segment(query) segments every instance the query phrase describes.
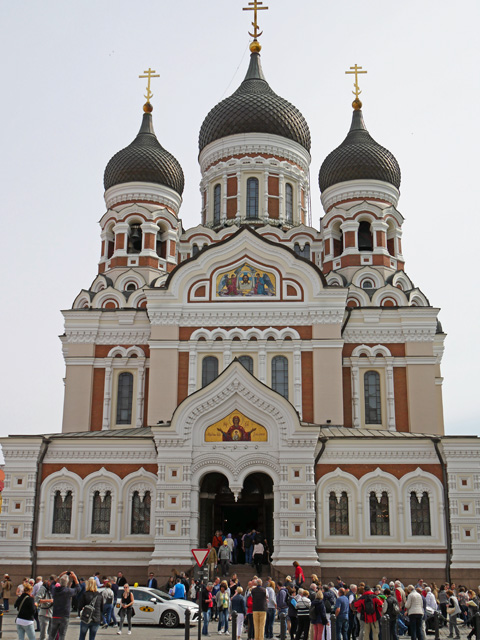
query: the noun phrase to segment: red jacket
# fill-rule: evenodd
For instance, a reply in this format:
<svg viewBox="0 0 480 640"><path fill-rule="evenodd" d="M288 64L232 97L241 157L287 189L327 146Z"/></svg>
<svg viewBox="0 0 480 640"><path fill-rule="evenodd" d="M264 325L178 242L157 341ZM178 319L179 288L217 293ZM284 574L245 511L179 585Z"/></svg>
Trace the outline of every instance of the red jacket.
<svg viewBox="0 0 480 640"><path fill-rule="evenodd" d="M362 596L353 603L357 611L360 612L362 620L363 620L367 623L371 623L376 621L380 619L383 605L382 601L371 591L366 591ZM372 596L375 610L374 614L367 614L365 611L365 596L369 595Z"/></svg>

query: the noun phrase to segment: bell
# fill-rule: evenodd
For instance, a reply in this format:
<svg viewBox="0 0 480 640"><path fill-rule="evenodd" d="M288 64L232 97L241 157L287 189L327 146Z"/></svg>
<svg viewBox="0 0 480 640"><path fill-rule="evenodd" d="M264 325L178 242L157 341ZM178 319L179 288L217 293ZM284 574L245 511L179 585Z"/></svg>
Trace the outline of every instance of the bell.
<svg viewBox="0 0 480 640"><path fill-rule="evenodd" d="M141 236L140 234L140 230L138 225L134 225L136 226L132 226L131 238L133 241L138 240L139 240Z"/></svg>

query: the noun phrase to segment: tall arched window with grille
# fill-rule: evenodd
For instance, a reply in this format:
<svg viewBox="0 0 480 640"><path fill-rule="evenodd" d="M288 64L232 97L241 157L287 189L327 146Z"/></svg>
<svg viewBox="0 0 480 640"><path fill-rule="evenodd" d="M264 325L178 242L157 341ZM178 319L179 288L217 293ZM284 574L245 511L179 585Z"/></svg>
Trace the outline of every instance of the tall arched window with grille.
<svg viewBox="0 0 480 640"><path fill-rule="evenodd" d="M330 535L349 535L348 503L348 497L345 491L342 492L339 500L336 494L333 490L329 495L329 511Z"/></svg>
<svg viewBox="0 0 480 640"><path fill-rule="evenodd" d="M373 237L370 223L367 221L361 221L359 225L358 232L358 249L361 251L373 251Z"/></svg>
<svg viewBox="0 0 480 640"><path fill-rule="evenodd" d="M213 222L215 226L220 225L221 205L221 185L217 184L214 188L213 209Z"/></svg>
<svg viewBox="0 0 480 640"><path fill-rule="evenodd" d="M272 360L272 388L284 397L288 399L288 359L283 356L275 356Z"/></svg>
<svg viewBox="0 0 480 640"><path fill-rule="evenodd" d="M385 490L381 494L380 500L378 500L376 494L373 490L369 495L370 515L370 535L390 535L389 504L389 499L388 494Z"/></svg>
<svg viewBox="0 0 480 640"><path fill-rule="evenodd" d="M365 415L365 424L382 424L381 399L380 376L378 372L374 371L367 371L364 375L364 393Z"/></svg>
<svg viewBox="0 0 480 640"><path fill-rule="evenodd" d="M253 361L252 357L245 355L243 355L238 357L239 362L253 375Z"/></svg>
<svg viewBox="0 0 480 640"><path fill-rule="evenodd" d="M141 534L148 535L150 532L151 495L149 491L146 491L142 499L139 492L135 491L132 497L132 509L131 530L131 534L139 535Z"/></svg>
<svg viewBox="0 0 480 640"><path fill-rule="evenodd" d="M247 187L246 210L246 217L250 219L257 219L259 211L259 182L257 178L251 177L247 179Z"/></svg>
<svg viewBox="0 0 480 640"><path fill-rule="evenodd" d="M72 505L73 499L72 491L68 491L65 496L62 496L60 491L56 491L54 498L54 506L53 515L52 534L71 534Z"/></svg>
<svg viewBox="0 0 480 640"><path fill-rule="evenodd" d="M99 491L95 491L93 497L92 520L91 534L110 534L111 505L111 492L107 491L103 497L102 496Z"/></svg>
<svg viewBox="0 0 480 640"><path fill-rule="evenodd" d="M204 387L210 383L218 377L218 359L213 356L208 356L203 359L202 364L202 387Z"/></svg>
<svg viewBox="0 0 480 640"><path fill-rule="evenodd" d="M117 404L117 409L116 424L131 424L132 418L133 388L133 374L128 372L121 372L118 379Z"/></svg>
<svg viewBox="0 0 480 640"><path fill-rule="evenodd" d="M286 222L292 224L293 222L293 186L288 182L285 186L285 206Z"/></svg>
<svg viewBox="0 0 480 640"><path fill-rule="evenodd" d="M412 531L412 536L431 536L430 504L428 492L424 492L419 500L416 492L412 491L410 495L411 531Z"/></svg>

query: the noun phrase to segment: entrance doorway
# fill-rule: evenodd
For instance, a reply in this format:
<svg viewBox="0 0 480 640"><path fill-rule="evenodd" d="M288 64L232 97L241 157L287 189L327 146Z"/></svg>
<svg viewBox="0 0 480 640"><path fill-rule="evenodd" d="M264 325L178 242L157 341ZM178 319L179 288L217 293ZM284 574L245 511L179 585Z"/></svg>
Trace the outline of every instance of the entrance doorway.
<svg viewBox="0 0 480 640"><path fill-rule="evenodd" d="M203 479L200 488L200 546L205 548L207 543L211 542L216 530L221 530L224 535L231 533L233 537L239 534L254 529L262 534L267 540L271 552L273 543L274 528L273 517L274 504L273 493L273 480L265 473L253 473L245 478L243 488L236 503L233 492L229 489L228 479L223 474L215 472L206 475Z"/></svg>

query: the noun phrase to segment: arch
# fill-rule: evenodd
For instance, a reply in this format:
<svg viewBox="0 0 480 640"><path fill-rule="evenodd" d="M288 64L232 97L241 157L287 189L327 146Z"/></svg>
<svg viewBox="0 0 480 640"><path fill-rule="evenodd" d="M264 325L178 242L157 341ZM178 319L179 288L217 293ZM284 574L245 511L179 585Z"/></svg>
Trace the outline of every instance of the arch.
<svg viewBox="0 0 480 640"><path fill-rule="evenodd" d="M359 288L363 289L362 282L366 279L370 279L374 284L374 288L378 289L384 286L385 282L381 274L377 270L370 267L364 267L356 271L352 279L352 284Z"/></svg>
<svg viewBox="0 0 480 640"><path fill-rule="evenodd" d="M128 220L129 227L127 241L127 246L126 248L127 254L138 254L142 251L143 237L143 231L141 227L143 220L139 223L136 218L132 216L132 220Z"/></svg>
<svg viewBox="0 0 480 640"><path fill-rule="evenodd" d="M253 359L251 356L247 355L241 355L237 357L238 361L244 366L249 373L253 375Z"/></svg>
<svg viewBox="0 0 480 640"><path fill-rule="evenodd" d="M381 290L376 291L372 297L372 306L407 306L408 302L405 293L399 289L391 285L386 285L380 289ZM392 301L387 305L384 303L388 300Z"/></svg>
<svg viewBox="0 0 480 640"><path fill-rule="evenodd" d="M371 227L371 223L365 217L361 220L359 220L359 225L357 233L358 238L358 242L357 246L359 251L373 251L373 233Z"/></svg>
<svg viewBox="0 0 480 640"><path fill-rule="evenodd" d="M317 537L319 544L321 539L337 539L337 535L332 535L330 530L329 511L329 496L332 491L338 496L343 492L347 493L348 504L348 537L357 539L359 533L355 529L357 522L354 516L355 512L355 506L358 501L358 479L338 467L335 470L320 478L316 485L317 523Z"/></svg>
<svg viewBox="0 0 480 640"><path fill-rule="evenodd" d="M379 344L372 347L363 344L356 347L352 352L351 357L359 357L362 355L366 355L370 357L376 357L380 355L386 357L391 357L391 353L389 349L385 346Z"/></svg>

